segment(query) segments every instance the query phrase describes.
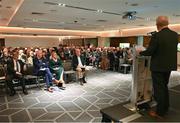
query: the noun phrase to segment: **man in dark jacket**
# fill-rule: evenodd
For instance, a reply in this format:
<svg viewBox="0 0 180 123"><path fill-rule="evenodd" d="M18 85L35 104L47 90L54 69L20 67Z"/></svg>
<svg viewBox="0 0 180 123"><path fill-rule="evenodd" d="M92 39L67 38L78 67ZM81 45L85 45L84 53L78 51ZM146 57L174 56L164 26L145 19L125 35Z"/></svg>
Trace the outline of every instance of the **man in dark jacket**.
<svg viewBox="0 0 180 123"><path fill-rule="evenodd" d="M14 96L16 92L14 88L13 79L18 79L20 82L20 86L21 84L23 92L26 96L28 93L25 87L25 82L23 77L23 73L24 63L20 60L18 60L18 58L19 54L17 50L16 50L14 51L13 52L13 58L11 58L11 59L7 61L7 70L6 74L7 74L6 76L7 84L10 89L10 96Z"/></svg>
<svg viewBox="0 0 180 123"><path fill-rule="evenodd" d="M152 36L150 43L147 49L147 50L140 52L140 55L149 56L151 56L151 65L150 67L153 84L154 96L155 100L157 103L156 112L151 111L149 115L157 117L161 116L161 117L165 115L168 111L169 105L169 101L168 84L171 71L177 69L177 50L178 38L178 34L168 28L168 23L169 25L168 18L165 16L159 16L156 21L156 25L158 30L158 32L153 35Z"/></svg>
<svg viewBox="0 0 180 123"><path fill-rule="evenodd" d="M51 83L53 82L57 84L60 82L54 78L50 70L48 65L48 61L43 57L43 53L42 50L38 50L36 57L33 59L34 71L35 75L42 76L46 77L45 78L45 81L47 86L47 90L50 92L53 92L53 89L50 87L54 84Z"/></svg>
<svg viewBox="0 0 180 123"><path fill-rule="evenodd" d="M85 63L85 59L81 54L80 49L75 49L75 54L72 59L72 66L74 71L77 71L78 77L80 81L80 84L83 85L83 83L86 83L85 78L85 65L84 67Z"/></svg>

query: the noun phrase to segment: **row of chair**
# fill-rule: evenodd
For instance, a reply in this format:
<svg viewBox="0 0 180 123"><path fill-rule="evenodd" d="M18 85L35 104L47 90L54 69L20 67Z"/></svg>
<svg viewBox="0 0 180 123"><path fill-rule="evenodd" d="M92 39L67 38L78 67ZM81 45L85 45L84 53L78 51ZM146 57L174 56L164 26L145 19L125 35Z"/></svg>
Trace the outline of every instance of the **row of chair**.
<svg viewBox="0 0 180 123"><path fill-rule="evenodd" d="M34 69L32 65L26 65L26 69L24 73L24 78L26 81L26 85L31 86L29 85L36 84L36 86L40 88L42 82L43 84L44 82L44 78L45 77L41 76L34 75L33 71ZM76 72L72 70L71 61L66 61L62 63L64 68L64 78L65 82L76 81L77 79L76 80L77 76L76 78ZM8 92L8 90L6 82L6 67L5 67L1 65L0 66L0 85L2 88L3 90L5 87L6 92ZM18 84L18 80L14 79L13 81L13 85L14 83L15 85Z"/></svg>

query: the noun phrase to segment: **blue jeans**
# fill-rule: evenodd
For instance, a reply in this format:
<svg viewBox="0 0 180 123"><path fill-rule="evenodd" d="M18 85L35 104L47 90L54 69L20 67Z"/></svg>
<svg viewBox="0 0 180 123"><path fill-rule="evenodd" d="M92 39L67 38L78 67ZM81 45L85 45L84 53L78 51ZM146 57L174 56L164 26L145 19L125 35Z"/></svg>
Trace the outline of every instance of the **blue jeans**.
<svg viewBox="0 0 180 123"><path fill-rule="evenodd" d="M42 73L45 77L45 81L48 89L52 84L52 80L54 79L52 73L51 73L49 68L45 68L45 70L40 70L39 73Z"/></svg>

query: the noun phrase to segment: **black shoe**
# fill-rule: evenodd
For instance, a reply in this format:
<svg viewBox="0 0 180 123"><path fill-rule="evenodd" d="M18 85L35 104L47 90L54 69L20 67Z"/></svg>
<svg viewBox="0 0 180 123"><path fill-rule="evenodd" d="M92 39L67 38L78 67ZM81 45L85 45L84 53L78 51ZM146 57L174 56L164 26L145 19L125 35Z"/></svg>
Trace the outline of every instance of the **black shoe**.
<svg viewBox="0 0 180 123"><path fill-rule="evenodd" d="M16 93L15 89L14 91L11 91L9 95L10 96L14 96Z"/></svg>
<svg viewBox="0 0 180 123"><path fill-rule="evenodd" d="M87 83L88 82L84 79L86 78L84 78L82 79L83 83Z"/></svg>
<svg viewBox="0 0 180 123"><path fill-rule="evenodd" d="M62 87L63 84L62 83L58 83L57 85L58 87Z"/></svg>
<svg viewBox="0 0 180 123"><path fill-rule="evenodd" d="M80 81L80 85L84 86L82 85L84 84L83 81Z"/></svg>
<svg viewBox="0 0 180 123"><path fill-rule="evenodd" d="M59 89L64 90L66 90L66 87L59 87Z"/></svg>
<svg viewBox="0 0 180 123"><path fill-rule="evenodd" d="M27 90L23 90L24 95L28 95L28 94Z"/></svg>
<svg viewBox="0 0 180 123"><path fill-rule="evenodd" d="M83 83L83 78L81 78L79 79L80 85L83 85L84 81Z"/></svg>

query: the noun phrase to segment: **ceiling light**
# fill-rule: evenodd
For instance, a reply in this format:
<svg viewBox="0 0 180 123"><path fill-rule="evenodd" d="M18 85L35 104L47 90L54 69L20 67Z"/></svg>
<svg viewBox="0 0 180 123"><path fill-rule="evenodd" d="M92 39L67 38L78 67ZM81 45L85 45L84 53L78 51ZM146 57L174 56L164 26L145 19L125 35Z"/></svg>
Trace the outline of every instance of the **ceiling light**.
<svg viewBox="0 0 180 123"><path fill-rule="evenodd" d="M129 15L127 18L130 20L135 20L136 18L136 16Z"/></svg>
<svg viewBox="0 0 180 123"><path fill-rule="evenodd" d="M66 6L66 4L60 3L58 3L59 6L64 7Z"/></svg>
<svg viewBox="0 0 180 123"><path fill-rule="evenodd" d="M99 9L98 8L97 12L102 13L103 11Z"/></svg>

